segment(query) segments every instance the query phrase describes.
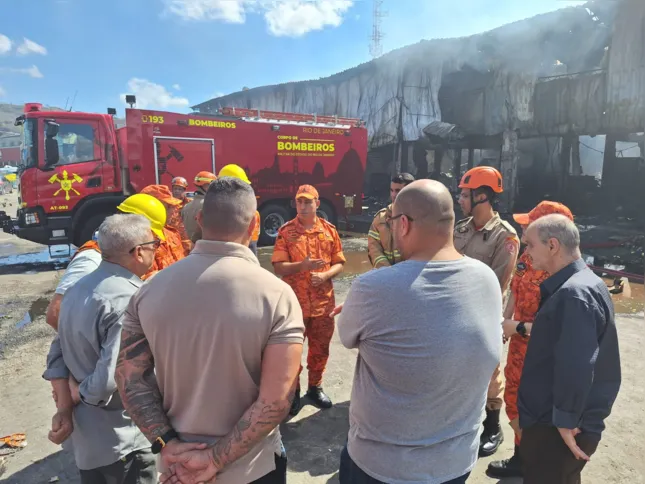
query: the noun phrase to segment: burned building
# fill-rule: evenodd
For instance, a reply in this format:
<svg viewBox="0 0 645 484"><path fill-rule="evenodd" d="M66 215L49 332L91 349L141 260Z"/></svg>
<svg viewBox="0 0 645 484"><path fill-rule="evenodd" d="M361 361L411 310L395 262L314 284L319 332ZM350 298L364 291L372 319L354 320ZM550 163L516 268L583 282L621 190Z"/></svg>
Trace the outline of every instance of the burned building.
<svg viewBox="0 0 645 484"><path fill-rule="evenodd" d="M410 171L418 176L437 178L455 190L459 176L469 167L487 163L502 170L507 188L501 206L502 211L527 208L546 197L568 201L578 213L595 210L604 196L629 208L618 187L627 180L642 187L643 143L641 133L644 129L645 3L640 0L607 1L597 0L516 22L485 33L462 38L424 41L389 53L377 59L323 79L254 88L207 101L193 108L201 113L212 113L225 106L358 117L364 119L369 131L370 154L365 178L367 193L386 183L391 172ZM602 136L606 136L606 146L596 147ZM622 140L639 149L626 150Z"/></svg>

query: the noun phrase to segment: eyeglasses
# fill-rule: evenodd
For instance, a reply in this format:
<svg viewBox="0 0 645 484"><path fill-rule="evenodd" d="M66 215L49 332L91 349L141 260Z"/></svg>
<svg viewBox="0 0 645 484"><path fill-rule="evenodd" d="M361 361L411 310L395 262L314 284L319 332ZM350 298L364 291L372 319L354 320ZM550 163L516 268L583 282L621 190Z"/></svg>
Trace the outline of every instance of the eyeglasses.
<svg viewBox="0 0 645 484"><path fill-rule="evenodd" d="M141 247L149 245L153 245L153 250L156 250L160 245L161 241L159 240L155 240L153 241L147 242L140 244L139 244L130 250L129 253L133 253L136 249L137 247Z"/></svg>
<svg viewBox="0 0 645 484"><path fill-rule="evenodd" d="M386 222L390 223L395 220L401 218L402 216L406 216L406 217L410 222L414 221L414 218L410 217L410 216L403 213L402 213L395 216L390 216L386 217Z"/></svg>

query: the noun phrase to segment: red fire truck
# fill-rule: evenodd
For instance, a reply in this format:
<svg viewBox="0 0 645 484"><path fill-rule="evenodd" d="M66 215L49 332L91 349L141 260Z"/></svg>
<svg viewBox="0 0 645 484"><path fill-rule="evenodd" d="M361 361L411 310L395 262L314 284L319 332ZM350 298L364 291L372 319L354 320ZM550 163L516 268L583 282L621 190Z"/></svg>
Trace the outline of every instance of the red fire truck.
<svg viewBox="0 0 645 484"><path fill-rule="evenodd" d="M197 172L204 170L216 173L225 164L236 163L245 169L258 198L258 207L261 214L261 243L271 244L276 236L278 228L294 214L291 202L298 186L304 184L316 185L321 197L320 216L334 223L342 216L361 213L362 191L367 152L367 131L363 123L357 119L228 108L222 109L215 115L174 113L126 108L126 126L116 129L113 109L104 114L69 112L43 112L41 104L29 103L15 123L23 127L19 189L20 199L16 220L0 211L0 222L5 230L25 239L47 245L72 243L79 246L90 238L105 217L116 212L116 206L125 198L151 184L169 185L173 177L182 176L191 181Z"/></svg>

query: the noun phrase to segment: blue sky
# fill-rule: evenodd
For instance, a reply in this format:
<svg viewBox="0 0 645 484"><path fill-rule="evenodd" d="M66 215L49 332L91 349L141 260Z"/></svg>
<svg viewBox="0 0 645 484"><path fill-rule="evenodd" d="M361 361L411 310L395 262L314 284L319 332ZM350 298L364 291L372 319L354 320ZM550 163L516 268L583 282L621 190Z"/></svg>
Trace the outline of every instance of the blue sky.
<svg viewBox="0 0 645 484"><path fill-rule="evenodd" d="M135 92L142 107L188 112L189 107L223 93L269 84L323 77L369 60L369 40L372 22L372 0L0 0L0 102L40 102L61 107L78 92L73 110L104 112L107 107L117 107L122 114L124 105L120 95ZM578 1L554 0L383 0L384 52L425 39L463 36L488 30L506 23L560 8L584 4Z"/></svg>

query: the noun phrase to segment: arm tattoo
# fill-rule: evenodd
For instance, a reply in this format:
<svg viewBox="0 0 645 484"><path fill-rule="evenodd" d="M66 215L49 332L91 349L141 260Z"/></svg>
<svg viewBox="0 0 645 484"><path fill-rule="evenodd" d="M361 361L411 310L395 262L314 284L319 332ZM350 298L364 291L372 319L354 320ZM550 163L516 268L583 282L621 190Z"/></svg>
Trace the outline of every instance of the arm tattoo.
<svg viewBox="0 0 645 484"><path fill-rule="evenodd" d="M136 424L150 442L163 435L171 429L168 418L163 408L162 397L154 373L154 360L149 343L143 334L136 334L123 329L121 336L121 345L115 375L119 392L126 410Z"/></svg>
<svg viewBox="0 0 645 484"><path fill-rule="evenodd" d="M250 407L240 419L232 431L217 442L212 450L213 460L218 469L221 469L245 455L283 421L290 409L295 395L295 384L294 389L285 400L270 401L260 398Z"/></svg>

